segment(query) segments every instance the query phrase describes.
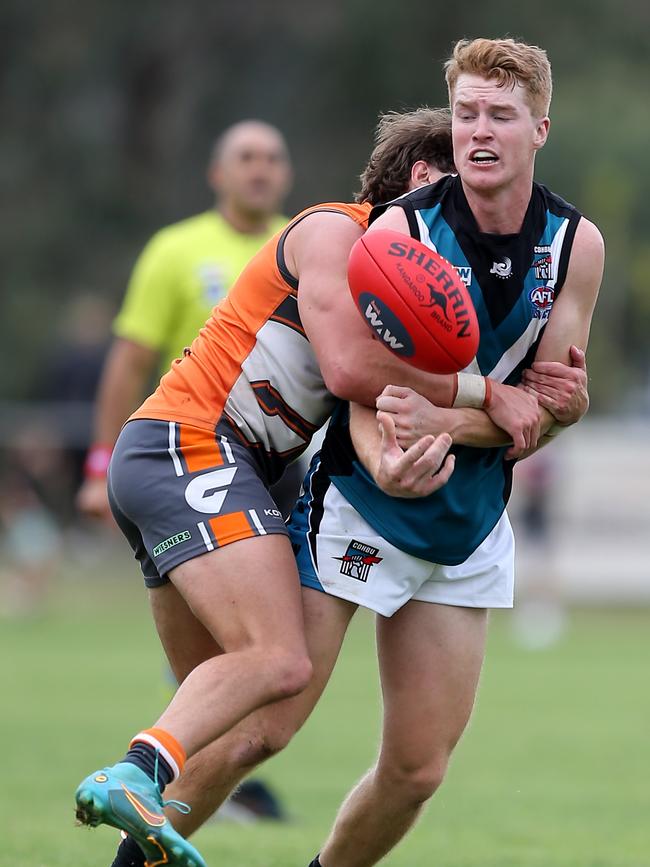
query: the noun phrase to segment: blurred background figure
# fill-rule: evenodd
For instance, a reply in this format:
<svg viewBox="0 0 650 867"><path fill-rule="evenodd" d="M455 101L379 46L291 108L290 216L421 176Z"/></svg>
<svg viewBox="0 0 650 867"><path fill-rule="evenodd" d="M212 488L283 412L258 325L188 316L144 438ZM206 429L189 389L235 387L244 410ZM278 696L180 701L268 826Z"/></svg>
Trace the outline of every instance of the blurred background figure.
<svg viewBox="0 0 650 867"><path fill-rule="evenodd" d="M557 449L543 448L515 466L516 509L513 523L517 529L516 566L516 603L511 616L515 640L525 649L540 650L552 646L562 637L568 625L568 614L562 598L555 551L557 541L553 533L554 505L558 490L559 473Z"/></svg>
<svg viewBox="0 0 650 867"><path fill-rule="evenodd" d="M59 564L62 553L61 529L51 502L60 474L60 443L48 436L46 427L34 427L23 431L3 449L0 467L0 548L2 552L0 615L8 617L23 617L41 614L46 603L50 582Z"/></svg>
<svg viewBox="0 0 650 867"><path fill-rule="evenodd" d="M75 496L84 478L84 463L92 426L92 407L109 344L109 332L111 320L111 306L106 298L85 290L74 296L62 310L60 320L57 324L59 335L46 355L43 367L42 379L37 391L37 398L46 407L51 407L49 429L57 430L61 443L59 490L58 502L51 504L64 527L73 530L78 517L75 502Z"/></svg>
<svg viewBox="0 0 650 867"><path fill-rule="evenodd" d="M86 460L86 479L79 492L78 505L82 513L111 520L106 491L106 471L114 442L124 422L148 394L154 382L191 343L214 306L223 298L251 257L287 220L279 213L292 182L290 159L285 139L277 128L258 120L246 120L227 128L214 143L207 171L207 181L216 198L213 209L160 230L146 246L136 264L122 306L113 327L115 337L109 349L98 390L91 447ZM283 511L290 506L303 472L299 468L276 496Z"/></svg>
<svg viewBox="0 0 650 867"><path fill-rule="evenodd" d="M96 390L106 350L111 307L106 300L88 293L80 293L62 308L60 321L53 326L51 344L41 357L40 372L30 389L30 400L5 412L0 455L0 548L3 554L0 609L7 616L28 616L44 613L52 580L64 554L79 556L93 548L90 536L78 532L75 496L83 477L83 466L91 425L90 407ZM75 536L75 546L66 544L71 533Z"/></svg>

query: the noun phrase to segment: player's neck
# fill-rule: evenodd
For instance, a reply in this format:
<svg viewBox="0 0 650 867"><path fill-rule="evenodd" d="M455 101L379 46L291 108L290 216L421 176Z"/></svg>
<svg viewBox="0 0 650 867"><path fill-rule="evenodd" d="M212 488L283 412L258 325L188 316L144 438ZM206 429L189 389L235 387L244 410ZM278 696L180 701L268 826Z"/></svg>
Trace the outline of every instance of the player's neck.
<svg viewBox="0 0 650 867"><path fill-rule="evenodd" d="M532 177L517 185L494 191L486 191L473 189L463 184L463 189L469 206L481 232L495 234L515 234L521 230L532 193Z"/></svg>
<svg viewBox="0 0 650 867"><path fill-rule="evenodd" d="M231 227L236 231L242 234L247 234L254 235L266 233L268 229L270 217L268 214L261 214L244 212L237 208L226 202L220 202L215 207L216 210Z"/></svg>

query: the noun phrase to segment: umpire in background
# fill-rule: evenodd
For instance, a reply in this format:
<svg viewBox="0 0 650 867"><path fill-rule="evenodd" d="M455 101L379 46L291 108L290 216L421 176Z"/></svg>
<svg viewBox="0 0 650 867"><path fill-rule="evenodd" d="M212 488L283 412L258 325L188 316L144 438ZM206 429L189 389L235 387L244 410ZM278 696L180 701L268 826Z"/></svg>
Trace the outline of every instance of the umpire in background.
<svg viewBox="0 0 650 867"><path fill-rule="evenodd" d="M214 208L162 229L151 238L136 262L120 312L113 324L114 339L106 357L96 399L92 442L85 465L85 478L76 501L81 513L112 521L106 490L106 472L115 440L124 422L143 400L155 377L164 374L199 332L214 305L223 298L250 259L268 239L282 227L287 219L279 213L291 185L292 175L287 143L278 129L259 120L245 120L226 129L215 142L207 170L207 181L215 196ZM278 505L287 513L293 504L302 473L299 469L286 484L288 488Z"/></svg>

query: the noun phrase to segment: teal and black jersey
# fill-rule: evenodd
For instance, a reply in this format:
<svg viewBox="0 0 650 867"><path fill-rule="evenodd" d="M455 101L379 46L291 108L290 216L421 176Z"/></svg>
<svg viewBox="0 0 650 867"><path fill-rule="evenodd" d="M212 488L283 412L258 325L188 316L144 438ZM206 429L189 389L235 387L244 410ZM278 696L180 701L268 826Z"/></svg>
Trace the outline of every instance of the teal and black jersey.
<svg viewBox="0 0 650 867"><path fill-rule="evenodd" d="M520 381L523 370L532 363L554 302L560 292L566 276L571 249L580 215L577 210L542 186L534 183L530 202L519 234L499 235L480 232L465 197L459 177L450 176L389 203L404 208L412 235L449 260L458 270L471 295L480 325L479 352L465 372L481 374L514 386ZM349 436L347 411L341 406L334 417L323 446L320 472L328 473L333 483L365 519L389 542L410 554L443 565L456 565L467 559L493 529L504 510L510 494L513 462L504 460L505 448L454 447L457 466L448 484L429 497L416 499L391 498L381 491L357 460ZM369 222L377 218L390 204L374 208Z"/></svg>

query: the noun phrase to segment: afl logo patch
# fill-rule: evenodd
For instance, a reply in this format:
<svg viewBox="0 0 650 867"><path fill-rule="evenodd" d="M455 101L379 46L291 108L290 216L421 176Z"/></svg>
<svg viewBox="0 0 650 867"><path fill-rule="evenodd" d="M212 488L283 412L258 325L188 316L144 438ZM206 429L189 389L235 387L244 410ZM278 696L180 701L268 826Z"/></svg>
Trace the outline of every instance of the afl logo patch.
<svg viewBox="0 0 650 867"><path fill-rule="evenodd" d="M555 292L553 288L549 286L534 287L529 294L529 298L531 303L533 318L543 320L547 320L550 314L553 304L555 296Z"/></svg>

